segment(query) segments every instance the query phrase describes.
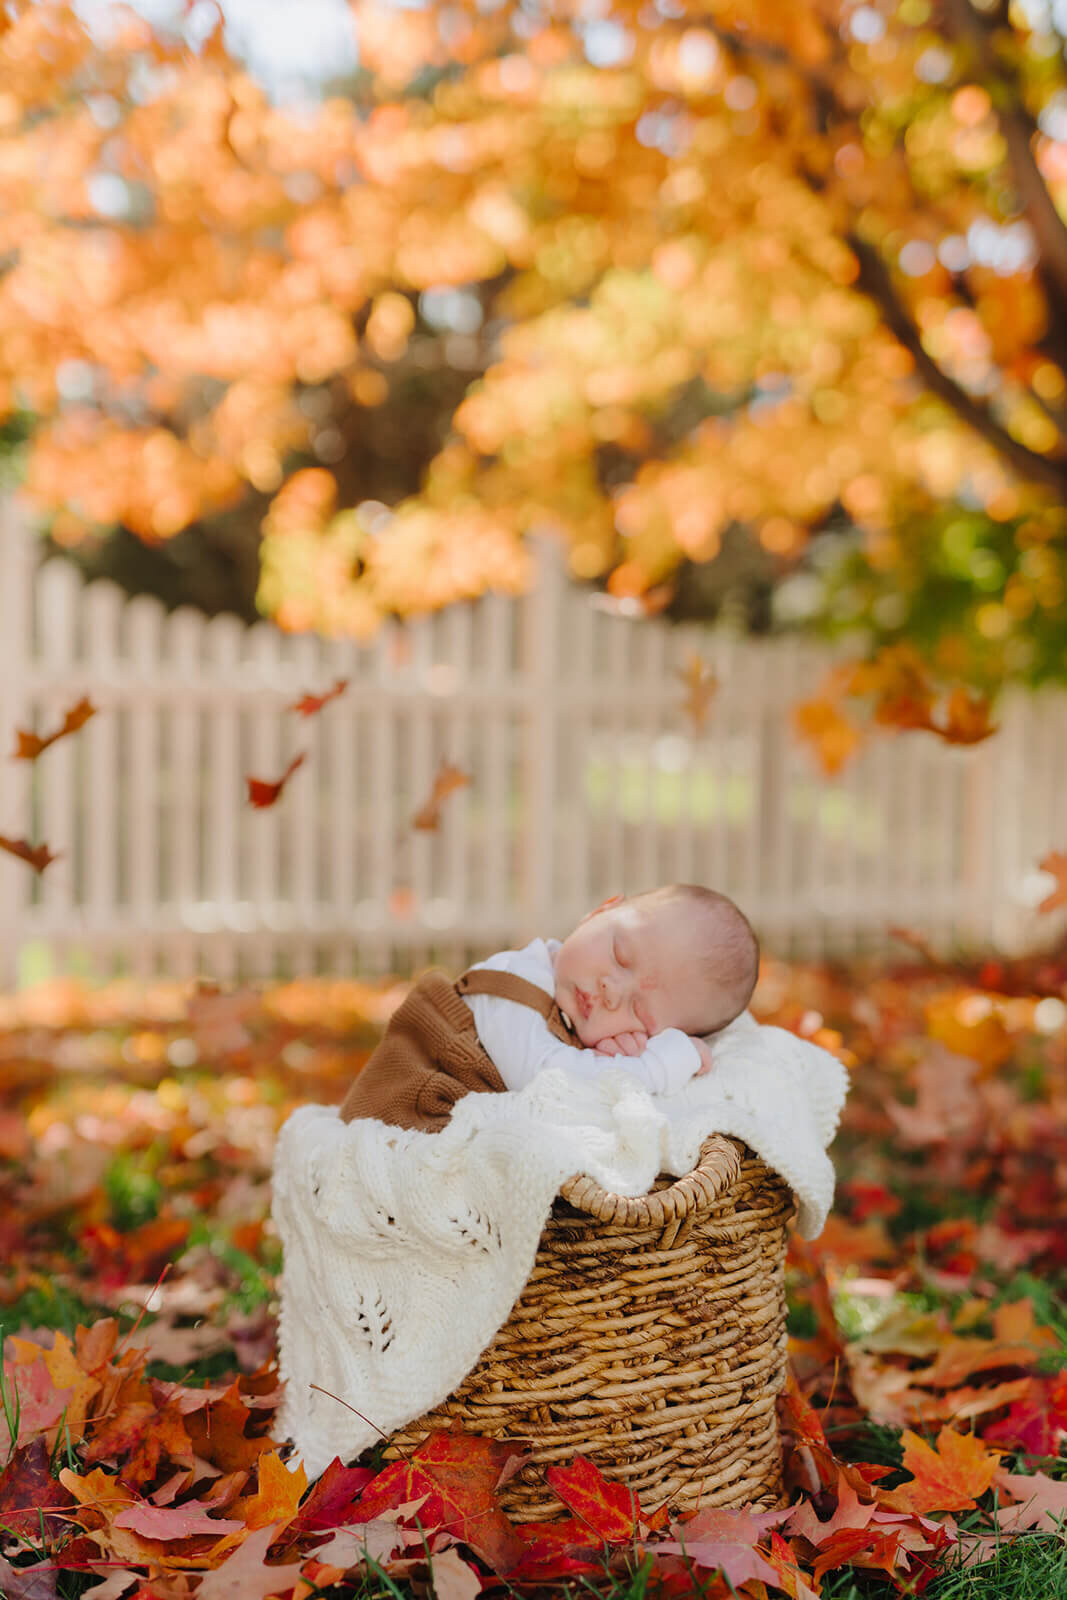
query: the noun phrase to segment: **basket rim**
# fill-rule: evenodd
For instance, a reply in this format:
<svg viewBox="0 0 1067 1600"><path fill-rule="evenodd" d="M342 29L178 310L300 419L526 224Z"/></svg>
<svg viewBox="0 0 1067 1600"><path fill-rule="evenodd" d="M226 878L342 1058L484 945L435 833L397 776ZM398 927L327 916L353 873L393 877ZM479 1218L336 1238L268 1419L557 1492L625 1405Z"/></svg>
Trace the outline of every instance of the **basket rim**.
<svg viewBox="0 0 1067 1600"><path fill-rule="evenodd" d="M570 1205L602 1222L623 1226L646 1227L664 1226L711 1207L736 1182L741 1170L745 1147L741 1141L725 1135L713 1134L703 1141L696 1166L687 1174L657 1192L638 1196L623 1196L607 1189L587 1174L575 1174L560 1186L559 1195Z"/></svg>

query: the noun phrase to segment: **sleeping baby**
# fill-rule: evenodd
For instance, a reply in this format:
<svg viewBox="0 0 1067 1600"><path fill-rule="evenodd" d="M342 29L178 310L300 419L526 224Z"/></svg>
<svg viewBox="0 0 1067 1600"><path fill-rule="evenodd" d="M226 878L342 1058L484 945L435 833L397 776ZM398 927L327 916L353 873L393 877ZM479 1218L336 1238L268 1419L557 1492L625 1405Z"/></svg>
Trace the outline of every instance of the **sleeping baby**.
<svg viewBox="0 0 1067 1600"><path fill-rule="evenodd" d="M729 898L700 885L672 885L629 897L613 897L585 916L564 941L536 939L520 950L500 952L473 967L454 983L439 971L424 974L394 1014L383 1039L352 1086L341 1108L341 1119L376 1118L392 1125L433 1131L443 1126L463 1093L520 1090L539 1072L557 1067L584 1079L612 1070L628 1072L652 1094L671 1094L713 1067L712 1037L746 1009L758 976L759 947L747 919Z"/></svg>

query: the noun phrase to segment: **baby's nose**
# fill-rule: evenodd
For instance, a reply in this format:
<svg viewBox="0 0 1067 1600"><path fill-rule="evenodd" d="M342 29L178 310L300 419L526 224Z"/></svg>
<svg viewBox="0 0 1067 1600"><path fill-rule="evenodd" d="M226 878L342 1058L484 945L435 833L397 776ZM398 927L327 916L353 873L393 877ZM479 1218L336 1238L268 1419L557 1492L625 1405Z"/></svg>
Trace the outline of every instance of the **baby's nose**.
<svg viewBox="0 0 1067 1600"><path fill-rule="evenodd" d="M602 978L599 985L602 1002L609 1007L613 1007L618 1002L618 992L614 984L607 978Z"/></svg>

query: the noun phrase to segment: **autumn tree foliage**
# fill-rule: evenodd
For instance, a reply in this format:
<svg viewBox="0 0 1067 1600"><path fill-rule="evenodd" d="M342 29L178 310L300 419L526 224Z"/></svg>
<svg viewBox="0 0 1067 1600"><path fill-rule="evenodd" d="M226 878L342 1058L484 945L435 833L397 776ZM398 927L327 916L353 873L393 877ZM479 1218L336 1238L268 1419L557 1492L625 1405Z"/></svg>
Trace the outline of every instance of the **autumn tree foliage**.
<svg viewBox="0 0 1067 1600"><path fill-rule="evenodd" d="M4 271L0 280L0 383L7 411L31 416L25 485L60 541L73 545L120 525L155 543L194 525L243 513L263 528L260 606L286 626L370 635L381 617L525 582L527 532L546 527L565 537L572 571L637 604L669 595L681 563L713 560L729 530L744 526L783 575L805 561L813 535L842 523L855 531L849 567L830 586L832 616L890 643L913 638L937 675L982 686L1061 671L1067 471L1067 232L1058 212L1067 178L1067 86L1055 11L991 1L707 0L483 7L463 0L411 9L353 0L362 68L355 82L310 108L277 106L226 51L220 30L191 41L118 11L110 31L92 33L68 5L17 1L1 17Z"/></svg>

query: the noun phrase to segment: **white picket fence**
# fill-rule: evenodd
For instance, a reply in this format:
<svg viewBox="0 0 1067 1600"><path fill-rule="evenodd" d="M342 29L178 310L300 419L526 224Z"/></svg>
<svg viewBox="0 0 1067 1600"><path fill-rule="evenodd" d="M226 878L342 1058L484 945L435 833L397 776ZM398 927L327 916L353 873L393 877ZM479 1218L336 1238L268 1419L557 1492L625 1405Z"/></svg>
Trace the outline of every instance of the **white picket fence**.
<svg viewBox="0 0 1067 1600"><path fill-rule="evenodd" d="M879 738L841 777L827 781L790 730L790 710L827 667L826 652L795 640L766 642L608 615L567 580L552 545L541 548L539 584L521 600L492 596L384 630L371 646L299 636L126 597L108 582L85 586L63 560L38 567L34 540L8 506L0 531L0 806L0 833L45 841L62 855L39 878L20 862L0 855L0 986L43 970L268 976L292 972L377 973L461 961L540 933L561 935L604 896L669 881L705 881L742 904L772 951L814 954L882 948L893 924L912 928L939 943L1016 945L1047 931L1030 909L1041 888L1036 862L1049 847L1067 848L1067 695L1011 699L998 737L975 750L950 750L922 733ZM47 731L86 693L100 713L32 764L6 759L17 726ZM720 681L704 730L687 719L679 668L696 652ZM410 828L445 759L472 777L445 800L437 833ZM276 807L255 812L246 803L245 775L275 778L297 750L308 754ZM350 679L348 691L311 720L285 709L301 692L325 690L338 676Z"/></svg>

